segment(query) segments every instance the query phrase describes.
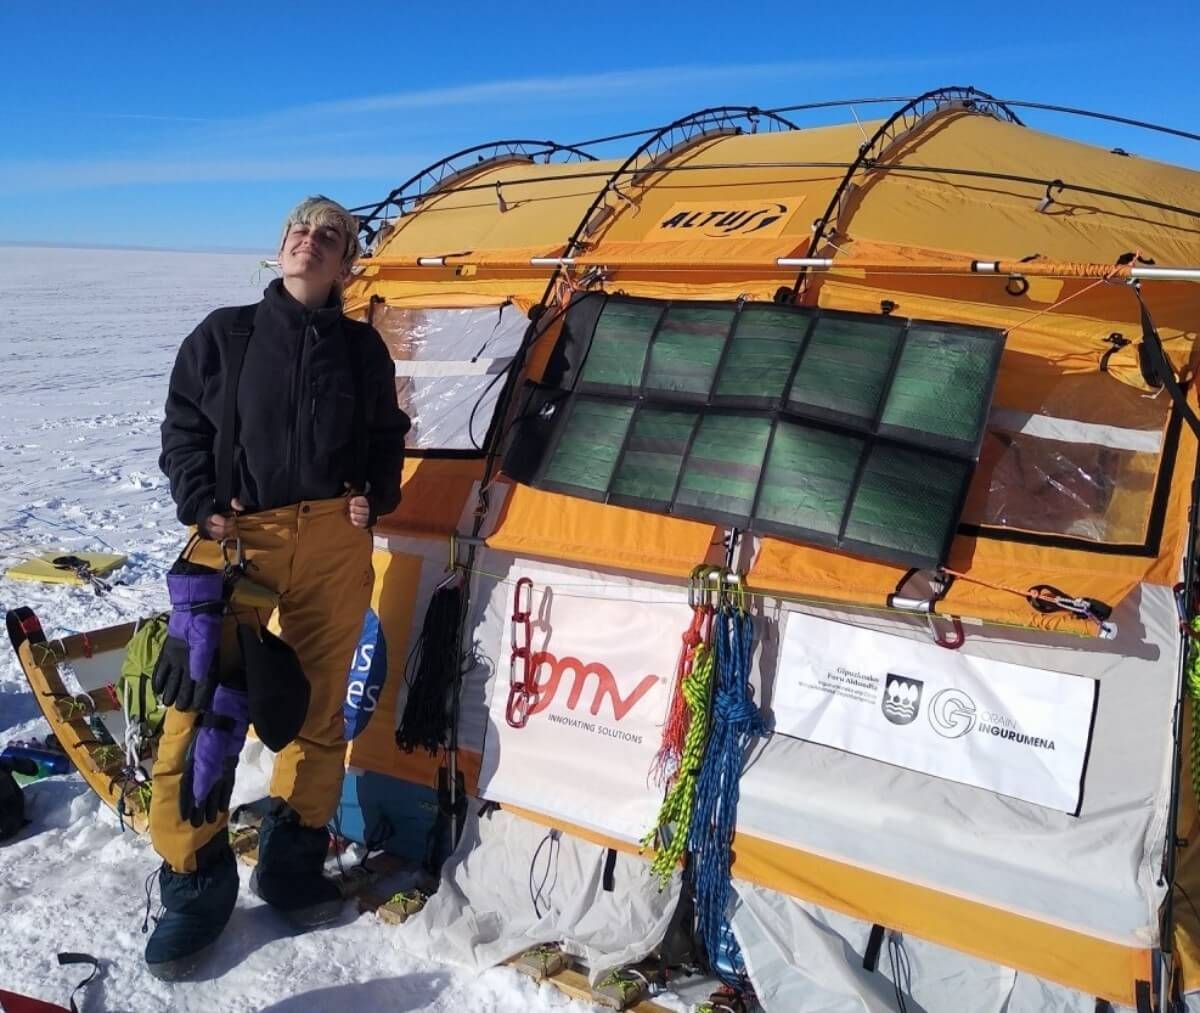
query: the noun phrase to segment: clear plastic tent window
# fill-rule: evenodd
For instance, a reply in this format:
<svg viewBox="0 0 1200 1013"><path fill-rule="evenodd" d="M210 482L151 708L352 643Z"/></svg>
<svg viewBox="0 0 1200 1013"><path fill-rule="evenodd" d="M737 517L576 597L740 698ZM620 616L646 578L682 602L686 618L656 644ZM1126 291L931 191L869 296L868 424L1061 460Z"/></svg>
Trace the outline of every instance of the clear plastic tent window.
<svg viewBox="0 0 1200 1013"><path fill-rule="evenodd" d="M395 364L398 404L413 420L407 446L418 451L475 451L483 448L503 381L500 376L512 361L528 326L528 319L514 305L458 309L416 309L388 306L378 306L371 321L386 342Z"/></svg>

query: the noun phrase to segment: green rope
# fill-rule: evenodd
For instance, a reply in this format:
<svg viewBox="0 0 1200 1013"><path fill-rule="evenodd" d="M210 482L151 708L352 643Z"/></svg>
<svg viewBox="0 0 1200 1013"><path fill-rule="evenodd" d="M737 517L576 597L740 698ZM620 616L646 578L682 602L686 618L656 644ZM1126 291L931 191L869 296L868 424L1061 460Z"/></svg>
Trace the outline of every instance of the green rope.
<svg viewBox="0 0 1200 1013"><path fill-rule="evenodd" d="M112 763L125 758L123 748L115 744L102 744L94 747L91 751L91 759L100 769L104 769Z"/></svg>
<svg viewBox="0 0 1200 1013"><path fill-rule="evenodd" d="M1200 805L1200 640L1189 638L1189 657L1186 674L1188 691L1191 701L1192 731L1190 749L1190 763L1192 786L1198 805ZM1200 636L1200 614L1191 620L1190 625L1192 631Z"/></svg>
<svg viewBox="0 0 1200 1013"><path fill-rule="evenodd" d="M689 717L678 773L660 808L655 825L642 841L643 848L653 846L656 840L662 840L666 827L673 825L674 829L665 845L659 848L651 865L651 871L665 888L684 852L694 809L696 789L708 736L710 696L714 671L714 652L708 644L700 644L696 650L692 672L680 686L688 707Z"/></svg>
<svg viewBox="0 0 1200 1013"><path fill-rule="evenodd" d="M389 904L406 904L423 901L423 896L420 892L415 891L402 890L393 894L387 902Z"/></svg>
<svg viewBox="0 0 1200 1013"><path fill-rule="evenodd" d="M611 989L616 991L619 999L625 1003L637 998L642 992L644 979L637 978L620 968L611 972L597 983L596 989Z"/></svg>

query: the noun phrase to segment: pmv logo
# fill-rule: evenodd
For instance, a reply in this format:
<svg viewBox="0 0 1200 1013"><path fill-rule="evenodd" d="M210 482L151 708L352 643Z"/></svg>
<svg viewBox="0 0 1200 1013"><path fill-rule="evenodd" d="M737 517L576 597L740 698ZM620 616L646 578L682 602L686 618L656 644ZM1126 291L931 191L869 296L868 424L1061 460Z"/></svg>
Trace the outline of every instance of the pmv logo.
<svg viewBox="0 0 1200 1013"><path fill-rule="evenodd" d="M616 721L622 721L660 679L654 675L647 675L628 693L622 696L615 677L607 666L597 662L585 663L574 657L557 658L548 652L538 652L531 658L532 678L536 688L536 700L528 712L531 716L548 708L558 696L560 686L566 675L570 686L566 700L566 707L574 711L584 699L585 692L591 690L589 713L597 717L606 698Z"/></svg>
<svg viewBox="0 0 1200 1013"><path fill-rule="evenodd" d="M898 725L910 724L916 717L919 711L923 685L923 681L888 673L881 705L884 716L891 722Z"/></svg>

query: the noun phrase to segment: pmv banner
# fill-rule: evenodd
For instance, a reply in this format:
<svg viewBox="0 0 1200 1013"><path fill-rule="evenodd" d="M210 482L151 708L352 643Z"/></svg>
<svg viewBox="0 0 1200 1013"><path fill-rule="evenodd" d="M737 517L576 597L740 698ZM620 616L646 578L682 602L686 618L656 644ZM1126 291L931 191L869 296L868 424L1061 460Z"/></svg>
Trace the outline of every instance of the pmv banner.
<svg viewBox="0 0 1200 1013"><path fill-rule="evenodd" d="M586 573L548 570L519 561L494 591L488 620L503 629L492 694L480 782L482 797L530 809L631 843L640 840L655 821L662 793L648 784L648 771L660 744L682 635L690 619L685 592L596 575L596 583L585 583ZM512 728L506 721L513 633L523 638L523 625L512 623L515 583L520 576L532 578L531 667L537 691L525 728Z"/></svg>
<svg viewBox="0 0 1200 1013"><path fill-rule="evenodd" d="M787 616L773 708L778 732L1078 816L1100 683L1094 680L976 656L794 612Z"/></svg>

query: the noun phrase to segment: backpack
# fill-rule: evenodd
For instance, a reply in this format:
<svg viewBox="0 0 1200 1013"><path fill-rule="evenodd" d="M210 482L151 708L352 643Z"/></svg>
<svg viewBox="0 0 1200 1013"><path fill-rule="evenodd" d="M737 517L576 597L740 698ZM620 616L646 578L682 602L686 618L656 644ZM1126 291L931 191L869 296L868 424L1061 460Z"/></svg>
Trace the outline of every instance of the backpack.
<svg viewBox="0 0 1200 1013"><path fill-rule="evenodd" d="M0 764L0 840L4 840L14 835L26 825L23 791L14 778L8 764Z"/></svg>
<svg viewBox="0 0 1200 1013"><path fill-rule="evenodd" d="M127 723L142 725L148 737L156 736L161 729L166 710L159 702L152 687L152 675L167 635L168 615L164 613L142 622L128 643L117 686L119 698Z"/></svg>

